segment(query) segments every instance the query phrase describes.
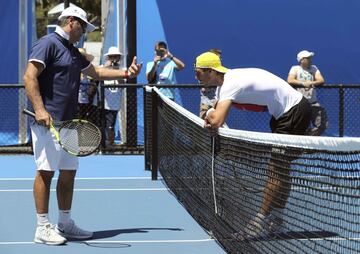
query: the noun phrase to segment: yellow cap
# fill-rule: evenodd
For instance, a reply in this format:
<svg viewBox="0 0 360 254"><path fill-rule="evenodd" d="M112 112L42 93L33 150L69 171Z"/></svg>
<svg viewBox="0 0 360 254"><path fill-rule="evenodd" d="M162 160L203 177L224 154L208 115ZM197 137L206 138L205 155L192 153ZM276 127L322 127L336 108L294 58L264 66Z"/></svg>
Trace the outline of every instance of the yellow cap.
<svg viewBox="0 0 360 254"><path fill-rule="evenodd" d="M216 70L216 71L221 73L225 73L229 70L228 69L222 66L221 61L219 56L213 53L209 52L205 52L197 57L196 59L195 68L207 68Z"/></svg>

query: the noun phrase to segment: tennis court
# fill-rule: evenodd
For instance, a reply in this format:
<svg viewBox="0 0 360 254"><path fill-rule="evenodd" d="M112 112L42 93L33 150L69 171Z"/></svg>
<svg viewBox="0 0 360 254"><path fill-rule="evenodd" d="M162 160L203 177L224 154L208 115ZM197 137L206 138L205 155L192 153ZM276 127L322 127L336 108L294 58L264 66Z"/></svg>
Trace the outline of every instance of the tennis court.
<svg viewBox="0 0 360 254"><path fill-rule="evenodd" d="M0 212L0 253L192 253L360 253L360 138L331 138L332 137L358 137L360 133L357 118L359 110L358 39L354 24L359 23L357 12L360 6L358 1L350 1L346 4L338 0L326 2L326 9L323 1L302 2L228 1L226 5L219 5L219 1L191 1L178 3L162 0L128 1L122 0L102 1L102 14L107 16L98 26L103 28L102 52L115 45L130 59L136 54L145 66L134 84L119 85L127 90L116 127L117 133L115 145L108 145L103 138L98 155L82 158L76 180L72 216L80 227L94 231L93 239L83 241L70 241L65 245L56 247L33 243L36 223L36 217L32 190L35 171L33 156L20 153L31 153L31 140L26 116L21 113L27 102L22 79L31 47L36 39L37 6L49 1L19 0L15 1L3 1L3 19L4 43L0 100L4 110L0 123L0 152L18 155L0 155L0 198L2 205ZM200 85L194 83L194 71L191 66L197 54L214 47L223 50L226 67L265 67L285 79L291 65L296 64L295 53L305 48L316 51L316 64L320 66L328 85L318 89L318 99L326 109L330 122L323 138L280 136L268 134L269 114L265 113L236 112L227 118L230 128L241 130L220 129L217 137L211 137L203 127L203 122L188 111L198 114ZM181 107L165 98L154 89L140 85L148 83L145 73L146 62L153 60L154 43L160 40L167 41L172 52L186 63L187 68L178 75L175 100ZM237 237L259 211L265 196L279 196L278 200L285 201L283 232L241 239ZM96 121L101 130L105 129L104 112L105 86L100 83L97 106L93 112L88 112ZM57 222L56 183L54 178L51 191L50 222ZM322 17L312 20L312 30L303 19L294 19L294 10L306 10L307 17ZM272 181L283 183L281 192L267 193ZM306 35L304 41L290 35L296 27L296 33Z"/></svg>
<svg viewBox="0 0 360 254"><path fill-rule="evenodd" d="M119 156L98 155L82 158L76 181L72 215L79 225L94 232L94 237L86 241L69 241L65 246L55 247L33 243L36 219L32 191L34 163L31 155L5 155L0 157L0 163L4 166L0 178L0 194L4 204L1 214L0 253L22 253L26 252L43 253L134 253L357 253L359 246L360 227L359 222L359 159L360 141L355 138L304 137L300 140L292 136L221 129L218 136L213 138L204 130L200 119L158 93L156 88L146 88L145 131L145 155ZM233 237L234 233L242 229L259 209L268 176L266 172L271 161L285 165L291 160L290 176L291 184L290 192L284 215L286 231L278 234L269 234L260 238L240 240ZM51 190L50 220L56 223L57 211L55 188ZM156 181L150 180L156 175L160 178ZM144 168L152 168L153 172L145 171ZM155 132L150 126L157 126ZM161 174L155 173L158 168Z"/></svg>
<svg viewBox="0 0 360 254"><path fill-rule="evenodd" d="M17 155L13 156L0 156L0 162L2 166L0 181L0 197L2 204L0 226L0 253L115 253L225 253L222 249L194 220L168 191L161 181L151 181L149 172L145 172L143 156L93 156L81 159L76 182L72 214L78 224L95 232L93 239L82 242L69 242L64 246L56 247L33 243L36 221L32 191L34 168L33 156L28 155ZM50 218L53 222L57 222L57 207L54 189L56 185L52 184L50 211Z"/></svg>

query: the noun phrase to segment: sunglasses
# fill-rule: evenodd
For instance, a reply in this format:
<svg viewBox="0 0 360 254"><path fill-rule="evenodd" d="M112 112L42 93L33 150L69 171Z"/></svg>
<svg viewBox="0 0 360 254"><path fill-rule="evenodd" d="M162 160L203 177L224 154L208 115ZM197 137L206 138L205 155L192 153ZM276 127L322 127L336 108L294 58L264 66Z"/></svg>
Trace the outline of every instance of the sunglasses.
<svg viewBox="0 0 360 254"><path fill-rule="evenodd" d="M81 26L83 31L86 32L87 27L87 23L80 19L81 18L73 17L73 19L79 22L80 26Z"/></svg>

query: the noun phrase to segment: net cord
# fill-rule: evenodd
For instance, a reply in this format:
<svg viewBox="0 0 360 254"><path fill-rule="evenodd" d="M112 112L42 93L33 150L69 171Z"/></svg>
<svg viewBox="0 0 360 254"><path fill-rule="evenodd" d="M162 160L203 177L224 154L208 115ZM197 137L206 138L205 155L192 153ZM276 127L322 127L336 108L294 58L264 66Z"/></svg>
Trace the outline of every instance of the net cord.
<svg viewBox="0 0 360 254"><path fill-rule="evenodd" d="M341 152L355 151L356 152L360 151L360 137L330 137L322 136L318 137L314 136L302 136L282 134L266 133L231 129L227 128L218 128L219 135L222 136L236 139L273 145L297 148L301 148L317 150L323 150ZM181 114L199 126L204 127L204 121L200 118L182 107L162 94L158 88L147 86L146 91L154 90L164 102L172 107Z"/></svg>

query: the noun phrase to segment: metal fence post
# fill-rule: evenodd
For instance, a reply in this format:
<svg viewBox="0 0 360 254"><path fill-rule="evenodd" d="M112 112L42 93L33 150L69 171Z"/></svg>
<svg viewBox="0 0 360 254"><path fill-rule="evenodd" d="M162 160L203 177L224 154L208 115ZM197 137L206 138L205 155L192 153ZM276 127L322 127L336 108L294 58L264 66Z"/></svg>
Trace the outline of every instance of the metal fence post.
<svg viewBox="0 0 360 254"><path fill-rule="evenodd" d="M158 123L157 94L153 89L152 92L152 120L151 129L152 137L151 156L151 160L152 168L151 166L152 172L152 180L157 180L158 178Z"/></svg>
<svg viewBox="0 0 360 254"><path fill-rule="evenodd" d="M144 163L145 170L151 170L151 142L149 142L151 138L151 133L152 129L150 123L151 125L152 113L152 108L150 108L152 99L148 94L150 94L151 97L153 93L147 92L146 87L145 85L143 88L143 111L144 131Z"/></svg>
<svg viewBox="0 0 360 254"><path fill-rule="evenodd" d="M343 137L344 135L344 89L343 85L340 85L339 88L339 137Z"/></svg>

